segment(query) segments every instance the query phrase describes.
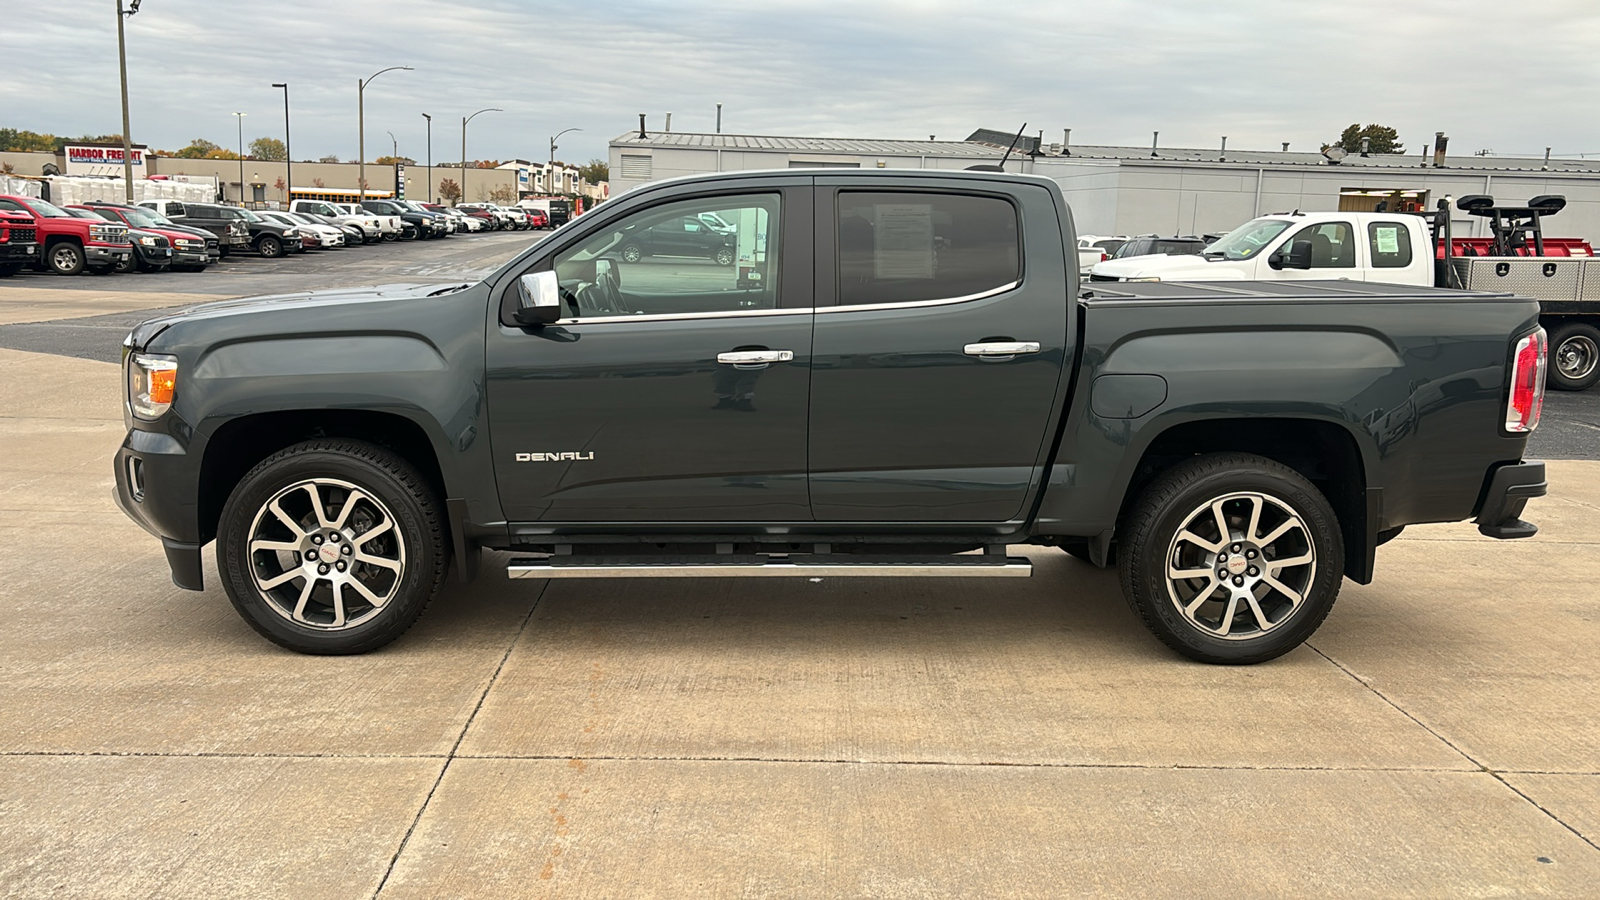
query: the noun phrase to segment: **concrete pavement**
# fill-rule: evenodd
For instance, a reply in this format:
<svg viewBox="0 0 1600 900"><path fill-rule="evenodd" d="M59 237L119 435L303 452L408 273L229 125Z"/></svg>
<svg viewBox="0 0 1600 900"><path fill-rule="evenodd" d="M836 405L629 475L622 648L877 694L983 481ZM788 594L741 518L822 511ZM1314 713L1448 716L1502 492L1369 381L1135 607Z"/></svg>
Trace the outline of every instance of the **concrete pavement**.
<svg viewBox="0 0 1600 900"><path fill-rule="evenodd" d="M1192 665L1165 651L1126 610L1111 576L1054 551L1035 551L1036 577L1025 582L849 580L506 582L498 555L471 590L452 585L413 631L384 651L358 658L297 657L262 641L233 614L207 557L207 592L173 589L157 544L113 508L109 459L122 434L115 365L0 349L0 656L0 894L20 896L544 897L1593 896L1600 879L1600 622L1600 462L1552 462L1552 495L1530 509L1543 531L1528 542L1490 542L1467 525L1415 527L1381 551L1375 584L1351 585L1312 642L1273 664L1229 669Z"/></svg>

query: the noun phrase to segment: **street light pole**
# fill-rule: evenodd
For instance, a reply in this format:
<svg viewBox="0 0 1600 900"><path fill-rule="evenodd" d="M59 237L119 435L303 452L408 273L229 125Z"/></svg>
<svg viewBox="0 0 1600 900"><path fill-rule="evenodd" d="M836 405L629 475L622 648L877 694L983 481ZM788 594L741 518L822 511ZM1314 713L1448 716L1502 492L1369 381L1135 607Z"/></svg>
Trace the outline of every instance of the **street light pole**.
<svg viewBox="0 0 1600 900"><path fill-rule="evenodd" d="M122 140L124 152L125 196L129 204L134 203L134 193L132 183L132 166L130 124L124 30L124 19L138 12L141 0L132 0L131 8L124 12L122 0L117 0L117 14L119 62L121 82L122 119L123 129Z"/></svg>
<svg viewBox="0 0 1600 900"><path fill-rule="evenodd" d="M466 160L466 142L467 126L470 121L478 115L484 112L495 111L504 111L499 108L485 108L463 118L462 124L461 173L461 196L457 201L457 206L466 199L466 182L465 178L467 165Z"/></svg>
<svg viewBox="0 0 1600 900"><path fill-rule="evenodd" d="M426 179L428 183L428 202L433 204L432 188L432 184L431 180L432 176L431 147L431 115L422 112L423 117L427 120L427 172Z"/></svg>
<svg viewBox="0 0 1600 900"><path fill-rule="evenodd" d="M239 189L240 193L239 198L240 206L243 207L245 202L244 197L244 191L245 187L243 162L244 160L244 149L242 133L242 119L248 114L243 112L234 112L233 115L237 116L239 131L239 149L238 153L239 165Z"/></svg>
<svg viewBox="0 0 1600 900"><path fill-rule="evenodd" d="M570 128L558 133L550 138L550 148L549 165L547 168L547 178L553 174L554 155L558 147L556 140L566 133L583 130L580 128Z"/></svg>
<svg viewBox="0 0 1600 900"><path fill-rule="evenodd" d="M413 70L408 66L392 66L379 71L364 79L358 79L358 197L357 206L366 199L365 194L366 190L364 172L365 157L364 150L364 87L374 79L385 72L395 70Z"/></svg>
<svg viewBox="0 0 1600 900"><path fill-rule="evenodd" d="M286 189L285 196L286 204L292 201L292 154L290 142L290 119L288 83L273 83L273 87L282 89L284 93L285 117L285 135Z"/></svg>

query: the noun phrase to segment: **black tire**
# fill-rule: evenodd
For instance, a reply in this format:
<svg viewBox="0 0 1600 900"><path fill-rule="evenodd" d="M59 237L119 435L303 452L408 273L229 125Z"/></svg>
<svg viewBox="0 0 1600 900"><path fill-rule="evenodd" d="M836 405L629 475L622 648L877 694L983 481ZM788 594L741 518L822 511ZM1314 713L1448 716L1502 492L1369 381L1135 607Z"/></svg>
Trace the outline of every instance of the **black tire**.
<svg viewBox="0 0 1600 900"><path fill-rule="evenodd" d="M1549 338L1549 364L1547 372L1547 383L1550 388L1567 391L1583 391L1600 382L1600 328L1583 322L1569 322L1555 328Z"/></svg>
<svg viewBox="0 0 1600 900"><path fill-rule="evenodd" d="M231 602L249 625L269 640L295 652L323 655L357 654L374 650L396 639L414 623L441 588L449 563L449 542L442 507L433 489L413 465L389 450L365 442L346 439L319 439L296 444L261 461L235 486L221 514L216 549L218 569ZM309 577L296 574L270 597L257 583L257 577L280 578L301 566L301 551L248 550L256 527L266 540L294 541L296 533L267 511L273 500L305 533L310 555L338 546L330 562L349 565L348 575L334 575L326 565L308 592ZM337 608L353 615L341 627L335 615L333 578L357 581L387 598L381 606L367 603L358 593L339 588L351 605ZM314 480L333 483L317 487L325 511L337 521L349 516L342 538L320 525L302 484ZM373 558L391 555L399 562L399 572L359 562L369 547ZM341 513L351 494L339 500L340 484L368 495L351 513ZM305 621L295 619L292 608L302 591L308 599L302 606ZM326 556L309 560L306 567L321 565ZM376 534L363 543L358 529ZM275 527L284 533L274 538L267 529ZM394 527L375 527L388 518ZM333 621L311 622L316 616Z"/></svg>
<svg viewBox="0 0 1600 900"><path fill-rule="evenodd" d="M394 242L400 239L400 232L388 232L382 234L382 240L386 242Z"/></svg>
<svg viewBox="0 0 1600 900"><path fill-rule="evenodd" d="M1331 611L1343 579L1344 549L1337 517L1324 496L1298 472L1266 458L1244 453L1218 453L1191 459L1162 474L1142 492L1120 529L1119 567L1125 597L1149 630L1170 648L1191 659L1214 664L1252 664L1276 658L1305 642ZM1230 529L1230 537L1208 552L1200 542L1217 543L1214 507L1222 511ZM1169 562L1179 571L1204 572L1204 578L1168 579ZM1309 556L1310 562L1275 568L1269 564L1276 559L1301 559ZM1256 534L1246 535L1250 512L1258 509ZM1272 541L1262 540L1287 521L1287 531ZM1226 589L1230 598L1194 601ZM1300 592L1298 604L1274 585Z"/></svg>
<svg viewBox="0 0 1600 900"><path fill-rule="evenodd" d="M719 265L726 266L731 266L735 259L735 254L732 248L724 246L716 250L713 256L714 261Z"/></svg>
<svg viewBox="0 0 1600 900"><path fill-rule="evenodd" d="M281 258L284 254L284 245L279 239L271 235L260 237L256 243L256 249L259 255L264 258Z"/></svg>
<svg viewBox="0 0 1600 900"><path fill-rule="evenodd" d="M46 253L45 264L52 273L60 275L77 275L83 272L86 267L86 257L81 246L68 242L61 242L51 246Z"/></svg>
<svg viewBox="0 0 1600 900"><path fill-rule="evenodd" d="M630 243L625 245L620 249L620 254L623 261L630 263L635 263L640 261L644 255L638 244Z"/></svg>

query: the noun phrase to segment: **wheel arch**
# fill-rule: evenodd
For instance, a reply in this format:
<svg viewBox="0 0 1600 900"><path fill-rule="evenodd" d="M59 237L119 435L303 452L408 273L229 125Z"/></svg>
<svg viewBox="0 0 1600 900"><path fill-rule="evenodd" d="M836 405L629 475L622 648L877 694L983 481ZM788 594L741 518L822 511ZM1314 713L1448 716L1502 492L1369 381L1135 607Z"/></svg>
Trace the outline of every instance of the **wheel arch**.
<svg viewBox="0 0 1600 900"><path fill-rule="evenodd" d="M1345 575L1360 584L1371 582L1381 492L1369 487L1368 467L1356 435L1341 423L1309 418L1246 418L1218 417L1198 419L1176 424L1156 434L1144 448L1125 487L1117 520L1120 526L1147 485L1174 466L1192 457L1221 452L1251 453L1277 462L1299 473L1320 490L1336 512L1345 548Z"/></svg>
<svg viewBox="0 0 1600 900"><path fill-rule="evenodd" d="M343 438L367 441L395 452L415 466L433 488L441 505L449 495L436 449L426 430L418 423L398 413L361 410L304 409L264 412L236 418L225 423L207 440L202 461L197 496L200 537L202 544L215 538L223 508L234 487L253 466L282 449L307 440L319 438Z"/></svg>

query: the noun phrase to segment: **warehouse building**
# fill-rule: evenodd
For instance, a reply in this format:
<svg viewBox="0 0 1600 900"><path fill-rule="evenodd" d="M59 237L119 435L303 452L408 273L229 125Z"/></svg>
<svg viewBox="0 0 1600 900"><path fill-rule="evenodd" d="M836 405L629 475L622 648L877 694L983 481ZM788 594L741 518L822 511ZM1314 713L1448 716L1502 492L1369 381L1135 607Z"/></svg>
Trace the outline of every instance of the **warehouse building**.
<svg viewBox="0 0 1600 900"><path fill-rule="evenodd" d="M1600 240L1600 160L1451 156L1428 147L1411 154L1350 154L1336 160L1317 151L1261 151L1214 148L1131 147L1069 144L1067 133L1060 144L1045 143L1037 136L1022 137L1006 164L1007 171L1041 174L1058 182L1072 207L1078 233L1109 235L1161 234L1199 235L1223 233L1262 213L1301 211L1432 209L1439 199L1489 193L1505 204L1545 194L1564 194L1569 205L1549 226L1551 234ZM609 142L612 191L619 194L645 183L678 176L725 171L814 167L958 169L1001 162L1013 135L982 129L959 141L879 140L633 131ZM1486 235L1483 220L1456 211L1454 227L1458 236Z"/></svg>

